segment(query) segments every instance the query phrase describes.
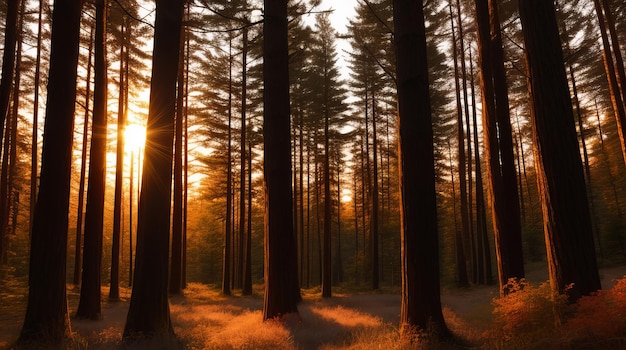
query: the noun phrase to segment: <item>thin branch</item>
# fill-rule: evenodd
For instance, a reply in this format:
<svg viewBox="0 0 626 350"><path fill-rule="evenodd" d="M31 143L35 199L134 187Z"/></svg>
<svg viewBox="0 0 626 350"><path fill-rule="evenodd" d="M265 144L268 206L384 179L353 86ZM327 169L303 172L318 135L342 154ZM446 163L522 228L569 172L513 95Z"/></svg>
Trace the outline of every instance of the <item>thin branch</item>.
<svg viewBox="0 0 626 350"><path fill-rule="evenodd" d="M381 69L391 78L393 82L397 85L397 80L395 76L392 71L381 62L378 58L369 48L366 44L362 44L362 46L365 50L376 62Z"/></svg>
<svg viewBox="0 0 626 350"><path fill-rule="evenodd" d="M151 10L147 15L142 18L139 18L129 12L119 1L120 0L114 0L124 13L132 19L136 21L147 25L154 29L154 25L144 20L149 16L154 12L155 12L156 8Z"/></svg>
<svg viewBox="0 0 626 350"><path fill-rule="evenodd" d="M393 29L388 26L387 22L382 19L378 14L369 0L358 0L358 1L363 3L368 7L370 11L375 17L383 26L387 31L389 34L394 35L394 33Z"/></svg>
<svg viewBox="0 0 626 350"><path fill-rule="evenodd" d="M249 22L246 24L238 27L220 30L208 30L204 29L201 27L197 26L193 26L189 24L188 25L189 28L193 28L189 31L191 31L195 33L204 33L202 34L211 33L229 33L243 30L247 28L255 26L264 22L263 18L259 20L254 22Z"/></svg>

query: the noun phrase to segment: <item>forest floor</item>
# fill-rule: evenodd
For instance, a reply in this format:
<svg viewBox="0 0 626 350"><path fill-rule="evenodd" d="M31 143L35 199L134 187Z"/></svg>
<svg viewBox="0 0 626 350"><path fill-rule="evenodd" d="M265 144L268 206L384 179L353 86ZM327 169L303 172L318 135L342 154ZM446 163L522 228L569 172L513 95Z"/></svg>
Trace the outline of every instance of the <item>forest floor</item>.
<svg viewBox="0 0 626 350"><path fill-rule="evenodd" d="M170 349L174 344L187 349L396 349L414 348L415 343L408 343L398 336L397 327L400 309L400 297L396 290L387 290L365 293L352 293L337 287L332 298L322 300L319 289L304 290L298 316L289 316L279 321L262 322L263 297L261 285L257 286L252 296L235 295L227 297L221 295L219 291L200 284L190 283L183 296L175 296L170 299L171 318L178 340L174 343L163 341L149 345L150 348ZM443 288L442 299L446 321L451 329L464 342L446 345L442 348L508 348L492 341L486 343L481 340L494 325L494 298L498 298L498 287L493 286L475 286L465 289ZM103 288L103 319L98 321L72 320L72 329L78 336L78 348L93 349L119 349L130 298L130 290L121 289L121 301L115 302L107 300L108 288ZM0 349L8 348L20 332L26 302L25 279L4 278L0 287ZM604 289L611 289L616 280L626 276L626 265L601 269L601 275ZM528 278L529 282L538 284L547 280L547 274L540 264L529 269ZM70 312L76 309L80 290L68 285L68 295ZM626 339L618 344L626 345Z"/></svg>

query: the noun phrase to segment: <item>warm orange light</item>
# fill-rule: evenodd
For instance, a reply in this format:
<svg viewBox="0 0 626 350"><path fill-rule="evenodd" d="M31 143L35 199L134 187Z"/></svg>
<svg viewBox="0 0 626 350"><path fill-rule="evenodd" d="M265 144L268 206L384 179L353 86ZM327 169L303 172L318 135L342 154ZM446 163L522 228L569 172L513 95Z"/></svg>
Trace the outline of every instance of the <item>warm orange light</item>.
<svg viewBox="0 0 626 350"><path fill-rule="evenodd" d="M146 128L143 126L134 124L126 125L125 132L125 146L128 151L137 151L144 147L145 143L146 135Z"/></svg>
<svg viewBox="0 0 626 350"><path fill-rule="evenodd" d="M341 192L341 202L346 203L351 202L353 199L352 195L353 195L352 191L348 189L344 188Z"/></svg>

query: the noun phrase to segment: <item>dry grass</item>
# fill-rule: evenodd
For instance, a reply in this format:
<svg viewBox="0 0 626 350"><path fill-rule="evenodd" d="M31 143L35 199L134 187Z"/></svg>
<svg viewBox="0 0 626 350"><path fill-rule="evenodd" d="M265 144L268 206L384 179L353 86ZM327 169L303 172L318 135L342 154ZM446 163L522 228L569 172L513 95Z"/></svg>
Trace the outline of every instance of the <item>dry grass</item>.
<svg viewBox="0 0 626 350"><path fill-rule="evenodd" d="M411 332L401 335L397 326L399 310L399 297L395 294L337 294L331 299L321 299L319 290L314 289L303 291L304 300L299 307L299 314L262 322L262 286L256 286L253 296L222 296L218 289L199 284L190 284L183 295L172 297L170 304L172 321L176 337L162 337L124 345L121 338L128 305L129 290L122 290L122 302L103 301L104 321L71 321L76 337L65 347L72 349L319 349L327 350L346 349L356 350L369 349L540 349L625 349L626 343L626 276L617 282L614 287L582 299L574 306L567 305L563 296L553 296L547 283L536 286L524 281L511 283L510 287L514 292L505 297L493 298L491 306L492 315L487 308L495 287L446 292L444 314L448 326L456 338L444 343L433 341L431 336L422 332ZM20 324L23 302L16 306L0 305L5 320L0 323L0 329L7 328L10 322ZM75 309L76 291L69 289L70 309ZM0 336L0 348L7 347L10 341ZM9 293L5 291L8 301L20 287ZM555 318L555 309L559 314L558 323ZM108 294L103 288L104 297Z"/></svg>
<svg viewBox="0 0 626 350"><path fill-rule="evenodd" d="M567 298L563 295L553 295L547 282L536 287L529 283L512 281L508 284L514 292L504 297L494 299L494 313L496 317L493 325L483 336L484 348L497 349L626 349L626 275L610 289L582 298L575 305L567 305Z"/></svg>

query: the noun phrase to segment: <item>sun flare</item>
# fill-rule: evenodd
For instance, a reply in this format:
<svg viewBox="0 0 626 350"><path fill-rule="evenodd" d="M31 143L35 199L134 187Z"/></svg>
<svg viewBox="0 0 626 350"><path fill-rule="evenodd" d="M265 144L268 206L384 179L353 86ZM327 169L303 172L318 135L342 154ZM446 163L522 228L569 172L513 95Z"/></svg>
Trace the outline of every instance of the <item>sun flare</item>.
<svg viewBox="0 0 626 350"><path fill-rule="evenodd" d="M130 151L137 151L144 147L145 143L146 135L146 128L143 126L135 124L131 124L125 127L125 141L126 149Z"/></svg>

